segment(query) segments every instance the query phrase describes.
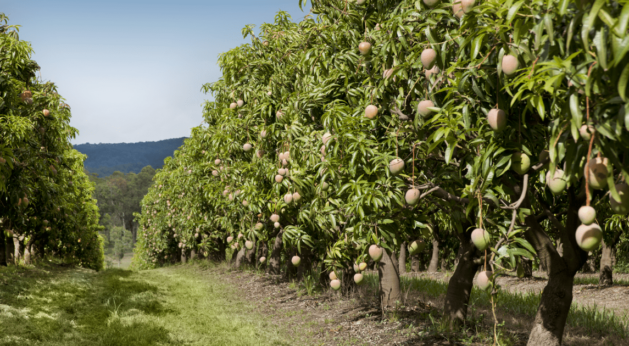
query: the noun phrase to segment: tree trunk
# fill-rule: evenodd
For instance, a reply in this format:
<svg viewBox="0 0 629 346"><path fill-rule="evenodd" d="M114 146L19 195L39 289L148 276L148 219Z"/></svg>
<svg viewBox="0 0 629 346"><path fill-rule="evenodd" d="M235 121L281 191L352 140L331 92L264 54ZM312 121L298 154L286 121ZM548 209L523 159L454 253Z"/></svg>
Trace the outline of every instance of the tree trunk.
<svg viewBox="0 0 629 346"><path fill-rule="evenodd" d="M532 276L532 261L523 257L521 257L517 267L517 273L518 277L523 278L531 278Z"/></svg>
<svg viewBox="0 0 629 346"><path fill-rule="evenodd" d="M556 242L556 249L558 253L562 258L563 256L563 242L562 244L561 239L557 239Z"/></svg>
<svg viewBox="0 0 629 346"><path fill-rule="evenodd" d="M528 342L529 346L556 346L561 345L566 321L571 305L574 276L587 260L587 253L580 248L576 242L575 234L580 222L578 218L578 211L584 202L584 197L575 195L575 188L571 187L568 191L569 203L565 226L555 219L554 224L559 231L563 250L563 256L559 255L551 240L537 220L535 215L530 215L525 218L527 228L525 234L525 238L535 249L540 262L547 271L549 278L547 286L543 290L541 299ZM555 218L553 214L546 210L550 217Z"/></svg>
<svg viewBox="0 0 629 346"><path fill-rule="evenodd" d="M462 325L465 321L467 314L467 310L472 289L474 277L480 265L473 262L478 250L471 241L469 233L458 233L457 236L460 242L459 250L457 255L459 262L449 282L444 304L444 312L446 317L455 325ZM433 259L438 251L433 251ZM463 227L464 230L469 227ZM431 259L431 266L433 264Z"/></svg>
<svg viewBox="0 0 629 346"><path fill-rule="evenodd" d="M292 262L292 257L299 254L297 252L294 248L292 248L287 252L286 265L286 270L284 274L286 280L290 281L292 279L297 276L297 270L298 268L293 265Z"/></svg>
<svg viewBox="0 0 629 346"><path fill-rule="evenodd" d="M32 264L31 251L31 242L29 241L24 247L24 264L28 264L28 265Z"/></svg>
<svg viewBox="0 0 629 346"><path fill-rule="evenodd" d="M329 288L329 282L330 284L329 275L329 271L325 266L323 262L319 264L320 268L319 283L320 285L324 290Z"/></svg>
<svg viewBox="0 0 629 346"><path fill-rule="evenodd" d="M589 254L588 252L588 258L586 262L583 265L581 269L582 272L585 273L593 273L596 271L595 262L595 258L592 253L591 251Z"/></svg>
<svg viewBox="0 0 629 346"><path fill-rule="evenodd" d="M437 272L438 268L439 260L439 242L433 238L432 243L433 246L432 251L432 255L430 263L428 268L428 272Z"/></svg>
<svg viewBox="0 0 629 346"><path fill-rule="evenodd" d="M266 241L262 241L258 247L258 253L256 258L256 262L260 269L264 269L266 266L267 261L266 260L263 264L258 260L262 257L268 257L268 245Z"/></svg>
<svg viewBox="0 0 629 346"><path fill-rule="evenodd" d="M196 257L196 251L195 249L191 249L190 255L190 259L191 261L195 259L196 259L197 255Z"/></svg>
<svg viewBox="0 0 629 346"><path fill-rule="evenodd" d="M399 261L399 273L400 275L404 273L406 273L406 269L407 251L407 243L403 242L400 247L400 251L399 258L398 263Z"/></svg>
<svg viewBox="0 0 629 346"><path fill-rule="evenodd" d="M547 286L543 289L542 298L535 319L534 326L530 334L528 344L530 346L538 345L549 346L561 345L564 328L570 308L573 296L572 291L574 276L564 271L550 275Z"/></svg>
<svg viewBox="0 0 629 346"><path fill-rule="evenodd" d="M448 270L447 263L447 259L444 257L443 256L440 260L440 268L442 272L446 272Z"/></svg>
<svg viewBox="0 0 629 346"><path fill-rule="evenodd" d="M273 275L279 275L280 273L281 251L283 243L282 238L282 230L277 235L275 239L272 252L270 257L268 260L268 264L266 273Z"/></svg>
<svg viewBox="0 0 629 346"><path fill-rule="evenodd" d="M254 240L254 245L251 250L246 250L245 255L245 259L246 263L250 265L255 266L256 258L255 260L256 251L256 247L257 247L255 242Z"/></svg>
<svg viewBox="0 0 629 346"><path fill-rule="evenodd" d="M354 274L357 274L354 272L353 265L352 267L344 269L341 274L341 285L342 283L341 290L341 294L344 296L349 297L355 290L357 286L354 280Z"/></svg>
<svg viewBox="0 0 629 346"><path fill-rule="evenodd" d="M244 262L245 260L246 262L246 251L244 247L243 247L237 252L235 264L235 268L241 268Z"/></svg>
<svg viewBox="0 0 629 346"><path fill-rule="evenodd" d="M301 281L307 272L312 270L312 257L310 249L307 247L302 247L301 250L301 254L297 254L301 257L301 262L299 267L297 269L297 279Z"/></svg>
<svg viewBox="0 0 629 346"><path fill-rule="evenodd" d="M237 250L233 249L232 249L230 261L230 266L234 266L236 261L237 255Z"/></svg>
<svg viewBox="0 0 629 346"><path fill-rule="evenodd" d="M420 262L418 256L419 255L413 255L411 258L411 268L412 272L419 272L420 270Z"/></svg>
<svg viewBox="0 0 629 346"><path fill-rule="evenodd" d="M19 237L16 233L13 233L12 239L13 237L14 254L13 258L15 266L16 265L18 265L20 260L21 254L21 246L20 242Z"/></svg>
<svg viewBox="0 0 629 346"><path fill-rule="evenodd" d="M7 259L6 252L7 248L6 243L6 236L4 230L0 230L0 266L7 266Z"/></svg>
<svg viewBox="0 0 629 346"><path fill-rule="evenodd" d="M183 249L182 248L181 255L181 262L182 264L186 264L187 259L186 255L186 251Z"/></svg>
<svg viewBox="0 0 629 346"><path fill-rule="evenodd" d="M389 254L389 251L383 248L383 254L378 266L380 289L381 305L384 311L388 308L395 308L398 301L401 302L400 283L399 272L399 266L395 253Z"/></svg>
<svg viewBox="0 0 629 346"><path fill-rule="evenodd" d="M613 285L613 280L614 250L613 246L608 246L605 241L602 241L601 259L600 264L600 268L599 285L604 286L609 286Z"/></svg>

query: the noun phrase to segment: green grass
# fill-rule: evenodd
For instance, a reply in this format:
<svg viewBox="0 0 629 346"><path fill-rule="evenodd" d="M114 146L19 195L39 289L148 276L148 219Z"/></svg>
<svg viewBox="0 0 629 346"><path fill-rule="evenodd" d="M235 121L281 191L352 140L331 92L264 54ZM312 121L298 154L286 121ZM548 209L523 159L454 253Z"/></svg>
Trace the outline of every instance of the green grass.
<svg viewBox="0 0 629 346"><path fill-rule="evenodd" d="M58 346L90 345L133 346L156 345L290 345L280 336L282 331L268 324L264 318L251 311L252 306L218 278L201 270L196 266L178 266L148 271L134 272L118 269L109 269L99 273L80 269L67 269L51 266L44 268L29 269L18 267L0 268L0 346L35 345Z"/></svg>
<svg viewBox="0 0 629 346"><path fill-rule="evenodd" d="M574 284L577 285L598 285L599 283L599 278L597 277L575 277L574 280ZM613 281L614 285L627 286L629 286L629 281L625 280L614 279Z"/></svg>
<svg viewBox="0 0 629 346"><path fill-rule="evenodd" d="M591 307L579 306L573 302L567 321L568 326L579 328L590 334L595 333L602 335L613 334L624 339L629 335L629 317L616 315L613 311ZM541 298L541 294L527 293L512 293L501 289L496 297L496 305L499 311L509 314L515 314L528 317L532 319L536 314ZM446 282L424 278L401 277L401 289L404 294L408 289L420 292L432 298L437 298L446 294L448 286ZM485 291L480 290L474 287L470 299L470 311L475 307L491 308L490 295ZM365 279L370 287L377 291L378 287L378 275L366 275Z"/></svg>

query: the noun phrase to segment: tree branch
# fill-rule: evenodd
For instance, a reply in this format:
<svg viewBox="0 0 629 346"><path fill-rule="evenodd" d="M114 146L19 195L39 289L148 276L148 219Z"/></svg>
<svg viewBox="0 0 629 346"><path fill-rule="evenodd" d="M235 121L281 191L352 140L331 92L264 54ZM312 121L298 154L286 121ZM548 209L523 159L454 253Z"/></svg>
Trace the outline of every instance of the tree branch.
<svg viewBox="0 0 629 346"><path fill-rule="evenodd" d="M501 209L506 210L514 210L518 209L524 200L527 193L529 176L530 175L526 174L523 177L523 181L522 192L519 199L514 203L506 207L501 207Z"/></svg>

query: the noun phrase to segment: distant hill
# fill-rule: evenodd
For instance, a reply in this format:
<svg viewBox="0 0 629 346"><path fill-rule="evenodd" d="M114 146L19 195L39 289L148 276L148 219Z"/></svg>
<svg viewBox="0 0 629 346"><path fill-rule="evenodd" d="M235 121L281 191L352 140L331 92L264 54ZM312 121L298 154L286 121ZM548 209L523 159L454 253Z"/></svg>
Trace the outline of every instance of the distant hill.
<svg viewBox="0 0 629 346"><path fill-rule="evenodd" d="M139 173L142 168L149 165L156 169L161 168L166 157L172 156L175 150L179 148L183 144L185 137L152 142L122 143L107 143L91 144L89 143L74 145L75 149L88 156L84 164L86 169L92 173L96 173L101 177L109 176L115 171L126 173L132 172Z"/></svg>

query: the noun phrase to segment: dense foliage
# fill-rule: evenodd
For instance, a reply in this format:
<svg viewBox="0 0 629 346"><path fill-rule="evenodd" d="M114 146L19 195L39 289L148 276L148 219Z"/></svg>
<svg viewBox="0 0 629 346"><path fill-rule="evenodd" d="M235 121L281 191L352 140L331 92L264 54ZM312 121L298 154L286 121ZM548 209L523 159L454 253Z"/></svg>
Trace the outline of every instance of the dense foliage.
<svg viewBox="0 0 629 346"><path fill-rule="evenodd" d="M103 227L102 234L105 241L105 250L107 252L115 247L115 243L123 237L112 237L112 230L116 227L122 227L125 231L121 233L129 232L132 240L131 243L134 243L137 235L138 224L134 219L134 213L138 213L141 211L140 204L152 183L156 171L150 166L146 166L137 174L132 172L125 174L121 172L115 172L109 176L102 178L92 173L89 176L95 187L93 195L97 201L97 205L102 215L100 223ZM122 232L118 230L117 233Z"/></svg>
<svg viewBox="0 0 629 346"><path fill-rule="evenodd" d="M253 40L219 56L223 78L202 88L215 97L205 105L204 125L193 129L184 146L167 159L143 203L138 259L145 265L160 264L194 251L220 258L228 239L236 250L250 240L263 248L274 237L287 258L300 252L307 265L324 262L326 269L353 273L352 264L369 260L372 244L386 249L379 260L377 246L372 253L380 273L383 307L393 307L400 298L396 253L404 243L430 239L433 232L458 240L458 264L449 285L443 309L454 322L465 320L472 281L480 268L483 287L489 287L496 276L516 271L521 258L537 259L549 275L529 344L560 344L571 300L574 274L586 263L588 252L599 247L601 230L607 241L616 226L608 223L613 214L629 213L626 155L629 149L629 114L626 110L629 50L629 4L617 1L511 1L378 0L313 0L312 15L295 24L285 12L278 12L274 24L262 24L259 38L248 25L242 32ZM279 250L268 255L270 269L278 259ZM342 285L352 285L351 276L342 275Z"/></svg>
<svg viewBox="0 0 629 346"><path fill-rule="evenodd" d="M33 257L40 258L53 255L88 268L99 269L103 267L103 256L102 239L98 234L99 211L92 196L93 186L82 169L85 156L73 149L69 141L78 131L69 125L71 116L70 107L57 92L56 86L51 82L45 82L36 78L36 72L41 68L31 59L32 49L28 43L19 39L17 26L7 24L8 18L0 13L0 20L6 24L0 27L0 253L0 264L6 264L7 260L30 262Z"/></svg>
<svg viewBox="0 0 629 346"><path fill-rule="evenodd" d="M124 173L134 172L139 173L146 166L150 166L156 169L162 167L164 158L172 155L173 151L180 147L183 143L185 138L170 139L152 142L122 143L107 143L91 144L89 143L74 145L74 149L88 156L84 163L85 167L92 173L98 174L98 176L102 178L110 175L117 171Z"/></svg>

